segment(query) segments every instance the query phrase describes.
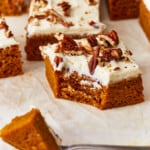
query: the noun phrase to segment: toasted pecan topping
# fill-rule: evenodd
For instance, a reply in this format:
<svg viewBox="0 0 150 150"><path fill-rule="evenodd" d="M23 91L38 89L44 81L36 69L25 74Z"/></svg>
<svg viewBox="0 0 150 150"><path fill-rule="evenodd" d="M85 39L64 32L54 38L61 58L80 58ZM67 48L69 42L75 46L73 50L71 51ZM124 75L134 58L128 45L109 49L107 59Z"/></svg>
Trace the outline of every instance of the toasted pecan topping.
<svg viewBox="0 0 150 150"><path fill-rule="evenodd" d="M61 7L63 11L65 16L70 16L70 10L71 6L68 2L62 1L64 2L58 3L58 6L62 6Z"/></svg>
<svg viewBox="0 0 150 150"><path fill-rule="evenodd" d="M59 65L63 60L63 58L58 56L55 56L54 61L56 65L57 68Z"/></svg>
<svg viewBox="0 0 150 150"><path fill-rule="evenodd" d="M99 29L99 27L95 21L91 21L90 20L89 25L97 29Z"/></svg>
<svg viewBox="0 0 150 150"><path fill-rule="evenodd" d="M115 66L114 71L119 71L120 69L120 67L116 67Z"/></svg>
<svg viewBox="0 0 150 150"><path fill-rule="evenodd" d="M55 24L58 23L60 23L66 27L69 27L75 25L71 22L68 22L64 20L60 14L55 10L53 9L49 9L47 12L47 20Z"/></svg>
<svg viewBox="0 0 150 150"><path fill-rule="evenodd" d="M9 27L8 26L5 21L2 21L0 24L0 29L3 29L8 30Z"/></svg>
<svg viewBox="0 0 150 150"><path fill-rule="evenodd" d="M112 30L111 32L106 33L106 35L112 39L115 43L116 45L119 44L119 40L118 35L116 31Z"/></svg>
<svg viewBox="0 0 150 150"><path fill-rule="evenodd" d="M97 42L95 35L90 35L92 36L87 36L87 39L90 44L92 47L97 46L98 43Z"/></svg>
<svg viewBox="0 0 150 150"><path fill-rule="evenodd" d="M126 49L125 54L131 56L132 54L133 53L129 50L127 50Z"/></svg>
<svg viewBox="0 0 150 150"><path fill-rule="evenodd" d="M96 5L96 1L94 0L87 0L87 3L90 5Z"/></svg>
<svg viewBox="0 0 150 150"><path fill-rule="evenodd" d="M116 60L117 61L122 59L122 50L119 48L115 48L117 49L102 49L101 52L102 55L101 58L103 62L110 62L112 60Z"/></svg>
<svg viewBox="0 0 150 150"><path fill-rule="evenodd" d="M56 51L62 52L66 51L70 51L74 50L74 51L78 50L78 46L76 42L72 39L68 37L63 36L65 37L60 41L59 46L57 49L59 49Z"/></svg>
<svg viewBox="0 0 150 150"><path fill-rule="evenodd" d="M6 37L10 38L11 36L12 38L13 34L10 30L6 30L5 33Z"/></svg>
<svg viewBox="0 0 150 150"><path fill-rule="evenodd" d="M99 55L99 51L100 51L98 47L97 49L93 51L93 55L90 60L88 64L89 68L90 74L93 75L96 67L98 63L98 60L97 59Z"/></svg>

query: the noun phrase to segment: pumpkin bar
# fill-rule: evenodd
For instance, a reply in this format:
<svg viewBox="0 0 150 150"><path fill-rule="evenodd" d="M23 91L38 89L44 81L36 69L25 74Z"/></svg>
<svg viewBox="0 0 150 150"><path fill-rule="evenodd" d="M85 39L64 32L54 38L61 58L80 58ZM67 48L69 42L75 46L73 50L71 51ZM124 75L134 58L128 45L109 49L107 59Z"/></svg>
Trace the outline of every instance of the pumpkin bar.
<svg viewBox="0 0 150 150"><path fill-rule="evenodd" d="M46 76L54 94L58 98L62 98L91 105L101 109L104 109L129 105L139 103L144 101L142 80L141 76L141 72L138 65L131 58L132 53L120 40L115 30L105 34L91 35L84 38L75 40L67 37L63 34L59 33L55 35L59 41L57 44L50 45L40 47L45 64L46 70Z"/></svg>
<svg viewBox="0 0 150 150"><path fill-rule="evenodd" d="M12 33L9 29L8 25L7 25L5 20L4 18L0 18L0 78L9 77L11 76L15 76L23 73L22 67L21 52L19 48L19 43L15 41L14 37Z"/></svg>
<svg viewBox="0 0 150 150"><path fill-rule="evenodd" d="M15 117L12 121L0 130L0 135L3 140L8 143L20 150L59 150L59 146L57 144L57 140L56 142L55 137L53 134L50 130L41 114L39 110L34 108L29 112L21 116L19 116Z"/></svg>
<svg viewBox="0 0 150 150"><path fill-rule="evenodd" d="M105 25L100 22L100 10L99 12L100 4L100 0L81 0L83 1L78 0L74 1L75 0L62 0L64 1L58 0L32 0L30 6L28 22L26 31L27 29L26 43L25 50L27 54L27 59L30 60L40 60L42 59L41 54L39 48L39 46L48 44L49 43L56 43L57 39L55 38L54 34L58 32L62 32L63 33L69 37L78 38L80 38L86 35L93 34L97 34L103 31L105 27Z"/></svg>

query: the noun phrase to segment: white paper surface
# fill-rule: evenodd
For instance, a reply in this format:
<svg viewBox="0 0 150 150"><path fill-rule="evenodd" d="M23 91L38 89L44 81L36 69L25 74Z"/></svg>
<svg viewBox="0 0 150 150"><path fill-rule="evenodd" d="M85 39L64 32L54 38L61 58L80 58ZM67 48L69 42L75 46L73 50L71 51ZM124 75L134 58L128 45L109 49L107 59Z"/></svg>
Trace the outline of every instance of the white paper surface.
<svg viewBox="0 0 150 150"><path fill-rule="evenodd" d="M0 79L0 128L10 121L14 117L29 111L32 107L36 107L40 109L47 122L62 139L62 143L67 145L72 144L81 144L85 143L92 144L102 144L125 145L150 145L150 91L149 93L150 85L150 44L147 39L139 23L138 19L134 19L122 21L110 21L107 15L107 10L103 10L104 15L102 15L103 22L108 25L108 30L115 29L121 37L128 47L134 53L133 57L140 66L142 70L143 74L144 93L145 97L145 102L135 105L118 108L111 109L102 111L98 109L91 106L86 105L58 99L54 98L45 76L45 70L43 62L32 62L26 61L23 47L25 43L25 33L24 28L27 23L27 14L19 17L7 17L6 19L11 28L14 33L16 38L21 44L21 48L23 56L24 65L23 66L24 71L24 75L2 79ZM8 145L0 140L0 150L14 150L14 148Z"/></svg>

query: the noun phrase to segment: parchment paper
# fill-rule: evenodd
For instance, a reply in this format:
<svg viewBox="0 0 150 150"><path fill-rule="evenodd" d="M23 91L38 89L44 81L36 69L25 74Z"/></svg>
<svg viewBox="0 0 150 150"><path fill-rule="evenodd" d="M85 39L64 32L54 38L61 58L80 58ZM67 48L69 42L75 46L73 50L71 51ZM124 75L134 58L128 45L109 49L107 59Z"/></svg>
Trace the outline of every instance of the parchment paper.
<svg viewBox="0 0 150 150"><path fill-rule="evenodd" d="M135 105L111 109L102 111L91 106L54 98L45 76L44 62L32 62L26 61L23 47L25 43L25 33L24 28L27 23L27 15L16 17L7 17L6 19L16 38L21 43L21 47L24 64L23 66L24 70L24 74L19 76L2 79L0 79L0 129L14 117L29 111L32 107L36 107L40 109L47 122L62 139L62 144L80 144L84 143L93 144L102 144L125 145L150 145L150 72L150 45L140 26L138 19L134 19L122 21L110 21L107 12L106 8L103 7L103 13L102 18L104 23L108 24L108 30L114 29L118 31L119 35L126 44L130 50L134 53L133 57L140 66L142 70L143 74L144 93L145 97L145 102ZM12 150L15 149L0 140L0 150Z"/></svg>

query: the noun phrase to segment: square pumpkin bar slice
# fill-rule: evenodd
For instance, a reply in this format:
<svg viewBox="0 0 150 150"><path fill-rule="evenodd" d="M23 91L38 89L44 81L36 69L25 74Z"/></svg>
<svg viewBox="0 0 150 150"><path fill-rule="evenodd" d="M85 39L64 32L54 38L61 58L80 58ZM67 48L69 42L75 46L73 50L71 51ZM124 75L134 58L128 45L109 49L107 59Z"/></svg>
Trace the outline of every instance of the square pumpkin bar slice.
<svg viewBox="0 0 150 150"><path fill-rule="evenodd" d="M54 35L58 32L62 32L63 33L67 36L73 38L80 38L86 36L84 35L96 34L100 33L105 29L105 25L104 24L100 22L100 0L62 0L64 1L58 0L32 0L31 2L29 15L27 27L26 44L25 50L27 54L27 59L30 60L40 60L42 59L41 54L38 46L45 45L48 43L53 43L57 42L57 40Z"/></svg>
<svg viewBox="0 0 150 150"><path fill-rule="evenodd" d="M56 135L54 133L51 128L48 127L44 119L39 110L34 108L29 112L23 115L15 117L12 121L0 130L0 135L2 139L6 142L19 149L20 150L59 150L59 146L57 144L57 140L55 139Z"/></svg>
<svg viewBox="0 0 150 150"><path fill-rule="evenodd" d="M141 75L141 71L138 66L131 57L132 54L119 38L116 32L114 30L110 32L105 34L91 35L85 38L74 40L76 39L69 38L59 32L56 36L59 41L57 44L50 44L46 46L40 47L45 63L46 71L46 75L49 83L54 94L58 98L62 98L91 105L101 109L104 109L129 105L139 103L144 101L142 80Z"/></svg>
<svg viewBox="0 0 150 150"><path fill-rule="evenodd" d="M6 22L4 18L0 18L0 78L8 77L13 76L15 76L23 73L22 67L21 52L19 48L19 43L15 40L13 35L11 31L10 32L9 27Z"/></svg>

